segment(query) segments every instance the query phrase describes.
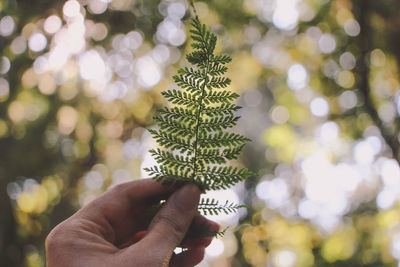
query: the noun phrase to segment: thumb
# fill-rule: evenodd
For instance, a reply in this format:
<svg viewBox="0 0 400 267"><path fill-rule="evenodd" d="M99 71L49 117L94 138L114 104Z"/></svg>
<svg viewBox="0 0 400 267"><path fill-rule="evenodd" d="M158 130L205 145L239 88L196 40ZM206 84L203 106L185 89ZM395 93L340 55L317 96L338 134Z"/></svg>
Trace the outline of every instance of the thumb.
<svg viewBox="0 0 400 267"><path fill-rule="evenodd" d="M201 193L198 187L193 184L188 184L181 188L172 195L158 213L156 214L151 223L147 234L141 242L149 244L150 247L157 248L157 254L163 262L169 262L169 261L174 249L181 243L196 213Z"/></svg>

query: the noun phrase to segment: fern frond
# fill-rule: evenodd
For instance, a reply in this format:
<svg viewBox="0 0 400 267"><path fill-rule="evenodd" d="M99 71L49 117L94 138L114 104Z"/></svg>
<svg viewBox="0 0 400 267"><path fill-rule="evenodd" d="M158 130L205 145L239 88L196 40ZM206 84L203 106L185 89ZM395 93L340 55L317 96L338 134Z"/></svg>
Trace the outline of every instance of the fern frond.
<svg viewBox="0 0 400 267"><path fill-rule="evenodd" d="M186 89L191 93L197 93L198 95L201 93L201 89L200 89L202 81L203 83L204 81L193 76L183 75L174 75L173 78L176 84L181 87L181 88Z"/></svg>
<svg viewBox="0 0 400 267"><path fill-rule="evenodd" d="M230 128L236 125L237 121L238 121L239 117L230 115L228 116L220 116L208 118L205 118L200 124L201 128L211 132L212 131L221 131L224 129Z"/></svg>
<svg viewBox="0 0 400 267"><path fill-rule="evenodd" d="M227 67L219 64L210 64L209 67L209 75L214 76L219 76L225 74L228 69Z"/></svg>
<svg viewBox="0 0 400 267"><path fill-rule="evenodd" d="M226 189L242 181L244 181L250 177L255 175L254 173L245 168L240 169L235 167L230 166L226 166L220 167L214 166L212 167L208 167L201 172L201 173L205 180L212 180L212 183L208 184L210 190L215 190Z"/></svg>
<svg viewBox="0 0 400 267"><path fill-rule="evenodd" d="M225 115L229 115L233 116L233 112L234 112L242 108L234 104L223 103L222 105L210 107L205 107L203 110L204 113L210 116L218 115L222 116Z"/></svg>
<svg viewBox="0 0 400 267"><path fill-rule="evenodd" d="M191 25L194 27L190 30L192 41L193 39L192 47L195 49L200 49L200 51L204 51L208 53L207 54L211 55L214 51L216 44L217 39L216 35L212 33L207 30L205 25L200 23L199 19L196 17Z"/></svg>
<svg viewBox="0 0 400 267"><path fill-rule="evenodd" d="M207 164L223 164L227 162L229 160L237 159L238 156L241 152L242 148L245 144L242 145L237 147L224 149L221 153L221 149L198 149L198 160L203 162Z"/></svg>
<svg viewBox="0 0 400 267"><path fill-rule="evenodd" d="M172 169L161 165L162 166L154 166L150 168L145 168L144 170L154 179L164 184L175 183L179 182L184 183L192 182L192 179L188 177L192 177L192 171L189 169L182 169L176 168Z"/></svg>
<svg viewBox="0 0 400 267"><path fill-rule="evenodd" d="M230 56L226 55L212 55L209 62L213 64L226 64L230 62L232 61L230 60L232 60Z"/></svg>
<svg viewBox="0 0 400 267"><path fill-rule="evenodd" d="M217 215L222 212L226 214L233 213L231 212L235 212L240 208L246 207L243 205L238 205L227 201L224 203L220 203L218 200L207 198L203 199L201 199L199 204L198 206L198 210L204 215Z"/></svg>
<svg viewBox="0 0 400 267"><path fill-rule="evenodd" d="M225 156L221 154L219 149L201 149L199 148L197 152L197 159L202 162L206 164L222 164L226 163L227 160Z"/></svg>
<svg viewBox="0 0 400 267"><path fill-rule="evenodd" d="M242 144L242 145L231 148L228 148L223 150L222 155L228 160L232 160L237 159L243 148L244 144Z"/></svg>
<svg viewBox="0 0 400 267"><path fill-rule="evenodd" d="M150 152L159 165L144 169L156 180L165 183L196 183L203 192L209 190L226 189L250 177L254 174L246 169L242 169L226 166L228 161L237 159L244 145L249 139L239 134L229 132L226 130L235 126L239 118L235 113L241 108L233 103L240 95L225 89L232 81L228 78L223 76L228 69L225 65L231 61L230 56L214 54L217 39L216 35L208 31L205 25L196 17L192 23L191 35L193 51L185 56L193 66L179 69L173 80L182 90L167 90L161 94L171 103L172 107L161 108L154 118L160 130L149 130L161 148L150 150ZM221 204L214 200L205 200L199 204L199 210L207 214L216 214L220 212L234 212L242 206L227 202Z"/></svg>
<svg viewBox="0 0 400 267"><path fill-rule="evenodd" d="M212 79L207 83L207 87L210 89L211 88L224 88L231 84L231 80L229 78L223 77L212 77Z"/></svg>
<svg viewBox="0 0 400 267"><path fill-rule="evenodd" d="M153 137L158 143L159 144L164 147L171 150L177 150L181 152L182 153L186 153L189 155L191 154L193 147L192 142L191 144L190 138L184 137L160 130L160 131L151 130L150 128L149 132L153 135Z"/></svg>
<svg viewBox="0 0 400 267"><path fill-rule="evenodd" d="M179 105L183 105L189 108L197 107L199 104L196 95L187 92L183 92L176 90L169 90L161 93L165 98L173 104Z"/></svg>
<svg viewBox="0 0 400 267"><path fill-rule="evenodd" d="M251 140L239 134L226 132L218 132L220 133L212 134L208 134L199 137L199 144L200 146L205 148L218 147L232 147L236 145L243 145L249 141Z"/></svg>
<svg viewBox="0 0 400 267"><path fill-rule="evenodd" d="M183 75L189 76L193 76L194 78L201 79L203 78L205 74L203 70L203 72L195 69L193 68L188 68L186 67L178 70L178 74Z"/></svg>
<svg viewBox="0 0 400 267"><path fill-rule="evenodd" d="M183 170L186 169L191 169L192 167L191 162L192 164L192 160L186 156L178 155L174 155L173 153L159 149L153 149L149 151L157 162L158 163L168 167L174 168L177 167Z"/></svg>
<svg viewBox="0 0 400 267"><path fill-rule="evenodd" d="M174 120L173 118L165 117L158 115L154 117L154 120L159 124L160 128L168 132L170 131L181 135L194 135L195 131L191 125L187 125L187 124L180 121Z"/></svg>
<svg viewBox="0 0 400 267"><path fill-rule="evenodd" d="M237 94L232 92L226 91L216 92L218 91L211 91L203 98L203 102L204 104L208 104L213 103L213 104L218 103L230 103L238 98L240 96Z"/></svg>
<svg viewBox="0 0 400 267"><path fill-rule="evenodd" d="M203 51L194 51L186 56L186 58L191 64L196 65L199 67L204 68L207 66L208 56L207 58L207 53Z"/></svg>
<svg viewBox="0 0 400 267"><path fill-rule="evenodd" d="M191 109L184 109L181 107L174 107L170 109L166 108L161 109L157 112L165 118L172 119L178 119L183 123L195 123L196 121L196 116Z"/></svg>

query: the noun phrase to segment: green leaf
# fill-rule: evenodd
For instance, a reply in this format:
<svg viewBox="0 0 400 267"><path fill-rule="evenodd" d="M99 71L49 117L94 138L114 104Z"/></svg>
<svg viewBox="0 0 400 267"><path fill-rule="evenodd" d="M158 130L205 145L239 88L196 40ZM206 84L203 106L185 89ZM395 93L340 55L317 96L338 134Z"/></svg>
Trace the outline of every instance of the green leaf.
<svg viewBox="0 0 400 267"><path fill-rule="evenodd" d="M160 147L161 148L149 150L158 165L145 169L151 177L163 183L195 183L204 191L211 190L226 189L254 175L255 174L244 168L238 168L226 165L228 161L237 159L243 147L250 140L240 134L228 132L227 129L234 127L239 119L234 113L241 108L233 102L240 96L238 94L224 89L230 84L231 80L223 75L229 70L225 65L232 60L228 55L214 55L217 39L216 35L208 31L205 25L200 23L199 19L195 18L192 22L192 27L190 31L193 51L185 56L194 67L181 67L173 78L181 90L168 90L162 93L172 106L160 109L154 119L160 130L149 130ZM227 202L223 203L210 199L204 199L199 206L199 211L205 214L212 214L236 212L242 206Z"/></svg>
<svg viewBox="0 0 400 267"><path fill-rule="evenodd" d="M203 110L203 112L209 116L213 116L217 115L221 116L225 115L229 115L233 116L233 112L234 112L240 109L242 107L240 107L235 104L226 103L222 103L222 104L218 106L206 107Z"/></svg>
<svg viewBox="0 0 400 267"><path fill-rule="evenodd" d="M235 100L239 97L239 95L235 93L227 91L210 91L212 92L208 92L206 96L203 99L203 100L205 104L216 103L230 103Z"/></svg>
<svg viewBox="0 0 400 267"><path fill-rule="evenodd" d="M154 119L158 124L160 128L168 132L174 132L175 134L186 135L193 135L195 134L195 130L193 126L170 117L166 117L159 114L154 117Z"/></svg>
<svg viewBox="0 0 400 267"><path fill-rule="evenodd" d="M206 199L201 199L199 204L198 206L198 210L204 215L217 215L221 213L222 212L226 214L232 213L233 212L237 212L238 209L245 207L244 205L239 205L232 203L228 201L221 203L217 200L208 198L204 198Z"/></svg>
<svg viewBox="0 0 400 267"><path fill-rule="evenodd" d="M159 149L154 149L149 151L157 162L158 163L168 167L173 167L171 168L177 167L183 170L188 168L192 168L192 159L186 156L178 155L174 155L172 152Z"/></svg>
<svg viewBox="0 0 400 267"><path fill-rule="evenodd" d="M159 145L160 145L168 149L174 150L178 150L182 153L186 153L189 155L193 153L193 145L191 141L191 136L184 136L176 135L173 133L168 132L161 130L157 131L153 130L149 130L149 131L153 136Z"/></svg>
<svg viewBox="0 0 400 267"><path fill-rule="evenodd" d="M165 91L161 93L167 100L173 104L186 106L186 108L191 108L195 107L199 105L199 103L197 99L197 95L189 93L190 92L184 92L177 90L173 89L175 90L171 90Z"/></svg>
<svg viewBox="0 0 400 267"><path fill-rule="evenodd" d="M256 176L256 174L252 172L245 168L240 169L235 167L229 166L222 166L218 167L213 165L212 167L208 166L208 167L202 170L201 173L204 180L211 180L212 182L208 184L208 190L214 190L227 189L232 186L240 182L244 181L250 177Z"/></svg>
<svg viewBox="0 0 400 267"><path fill-rule="evenodd" d="M239 117L231 115L227 116L214 116L210 118L202 119L204 120L200 123L200 127L205 130L210 132L215 131L221 131L228 128L235 126L239 118Z"/></svg>
<svg viewBox="0 0 400 267"><path fill-rule="evenodd" d="M220 147L232 147L236 145L243 145L249 141L251 140L239 134L227 132L218 132L220 133L207 134L199 136L198 142L200 146L205 148Z"/></svg>

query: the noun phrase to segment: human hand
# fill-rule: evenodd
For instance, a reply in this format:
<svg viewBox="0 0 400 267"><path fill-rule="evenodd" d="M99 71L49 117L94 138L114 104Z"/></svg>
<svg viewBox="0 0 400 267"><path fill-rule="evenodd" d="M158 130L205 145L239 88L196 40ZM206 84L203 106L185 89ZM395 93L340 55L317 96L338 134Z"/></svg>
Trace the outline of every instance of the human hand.
<svg viewBox="0 0 400 267"><path fill-rule="evenodd" d="M117 267L154 266L194 266L204 258L204 248L210 244L212 237L196 237L196 233L205 225L212 231L218 231L218 225L202 216L196 216L200 195L200 191L197 186L190 184L177 190L172 186L164 186L150 178L118 185L93 201L53 229L46 240L47 267L72 267L79 266L92 267L113 266ZM154 217L146 216L148 208L164 199L168 199ZM178 246L187 248L187 250L175 256L174 249Z"/></svg>

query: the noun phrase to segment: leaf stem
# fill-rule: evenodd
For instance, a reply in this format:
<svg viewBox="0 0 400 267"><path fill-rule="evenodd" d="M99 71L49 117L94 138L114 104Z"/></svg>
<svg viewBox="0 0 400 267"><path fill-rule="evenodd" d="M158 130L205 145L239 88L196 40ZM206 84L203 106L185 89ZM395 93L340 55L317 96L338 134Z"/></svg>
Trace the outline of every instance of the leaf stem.
<svg viewBox="0 0 400 267"><path fill-rule="evenodd" d="M190 0L190 4L194 12L196 19L198 16L197 11L194 5L194 1L192 0Z"/></svg>
<svg viewBox="0 0 400 267"><path fill-rule="evenodd" d="M204 83L202 86L202 91L201 96L199 100L199 107L197 111L196 118L195 138L194 143L194 148L193 169L193 179L196 180L196 178L198 170L198 166L197 162L198 158L198 143L199 127L201 123L201 113L203 110L203 103L202 103L205 96L207 80L208 80L210 56L207 50L207 61L206 70L204 76Z"/></svg>
<svg viewBox="0 0 400 267"><path fill-rule="evenodd" d="M371 18L371 14L370 10L371 0L359 0L354 2L359 4L358 18L361 28L361 32L359 36L359 46L361 49L361 55L358 62L358 66L360 77L359 85L361 94L362 94L365 102L364 106L366 111L370 116L372 120L380 130L382 136L386 143L392 151L394 159L400 164L399 149L399 143L396 137L385 125L380 118L376 108L370 91L371 91L369 79L370 73L370 68L366 60L367 56L371 49L371 36L373 36L373 30L370 24ZM397 129L399 127L395 125Z"/></svg>

